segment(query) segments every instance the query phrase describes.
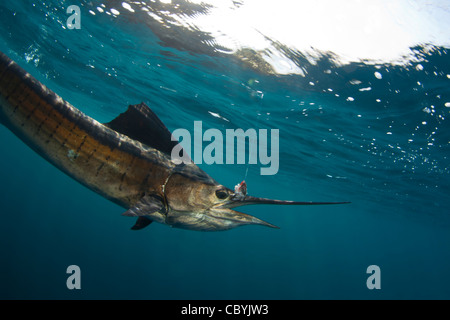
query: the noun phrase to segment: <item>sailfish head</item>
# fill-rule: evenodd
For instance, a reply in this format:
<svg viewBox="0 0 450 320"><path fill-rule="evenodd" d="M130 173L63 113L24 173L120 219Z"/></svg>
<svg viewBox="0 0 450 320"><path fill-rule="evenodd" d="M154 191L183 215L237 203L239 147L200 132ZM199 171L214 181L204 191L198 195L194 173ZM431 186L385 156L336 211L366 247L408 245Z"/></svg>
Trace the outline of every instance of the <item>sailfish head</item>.
<svg viewBox="0 0 450 320"><path fill-rule="evenodd" d="M166 187L166 197L168 202L169 208L167 215L166 223L176 227L194 230L211 231L227 230L244 225L260 225L278 229L278 227L256 217L233 209L240 206L261 204L290 205L320 205L343 204L350 202L313 202L309 201L305 202L271 199L252 196L246 194L246 185L244 181L237 185L233 190L217 183L206 183L202 180L192 181L187 184L182 175L171 177L171 180Z"/></svg>

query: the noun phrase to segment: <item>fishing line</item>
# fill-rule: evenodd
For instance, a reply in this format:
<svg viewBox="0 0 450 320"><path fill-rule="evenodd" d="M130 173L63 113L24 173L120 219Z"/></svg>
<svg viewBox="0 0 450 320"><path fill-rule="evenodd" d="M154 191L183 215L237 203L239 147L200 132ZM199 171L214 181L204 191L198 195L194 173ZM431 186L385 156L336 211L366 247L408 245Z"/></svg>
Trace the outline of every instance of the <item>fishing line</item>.
<svg viewBox="0 0 450 320"><path fill-rule="evenodd" d="M248 163L246 169L245 174L244 181L247 180L248 171L249 169L250 163Z"/></svg>

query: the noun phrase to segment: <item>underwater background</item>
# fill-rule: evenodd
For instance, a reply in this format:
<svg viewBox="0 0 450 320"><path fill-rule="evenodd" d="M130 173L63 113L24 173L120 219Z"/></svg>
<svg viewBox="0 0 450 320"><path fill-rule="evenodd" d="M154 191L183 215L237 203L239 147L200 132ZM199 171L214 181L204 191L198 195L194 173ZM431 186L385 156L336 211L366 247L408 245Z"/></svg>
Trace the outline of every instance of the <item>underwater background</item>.
<svg viewBox="0 0 450 320"><path fill-rule="evenodd" d="M280 230L256 226L246 226L223 232L197 232L172 228L155 223L140 231L129 230L135 220L121 215L124 209L93 193L45 161L4 127L0 125L0 299L450 299L450 161L450 59L450 9L447 1L301 1L189 1L185 0L115 1L20 1L0 2L0 49L45 85L86 114L102 122L109 122L131 104L147 103L169 129L185 128L192 132L195 121L203 121L203 129L279 129L279 172L275 175L260 175L260 165L223 164L199 165L216 180L230 188L245 178L250 195L301 201L352 201L340 206L246 206L240 210L279 226ZM75 264L81 269L81 290L68 290L66 268ZM381 289L367 289L368 266L379 265ZM65 11L71 4L80 7L80 29L69 29L68 20L73 13Z"/></svg>

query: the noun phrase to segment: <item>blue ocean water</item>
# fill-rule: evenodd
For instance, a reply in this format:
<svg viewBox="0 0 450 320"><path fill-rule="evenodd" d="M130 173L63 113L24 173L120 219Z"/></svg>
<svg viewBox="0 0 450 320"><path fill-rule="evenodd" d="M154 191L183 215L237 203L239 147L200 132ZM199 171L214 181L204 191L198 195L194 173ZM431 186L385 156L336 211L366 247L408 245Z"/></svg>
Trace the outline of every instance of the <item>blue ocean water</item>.
<svg viewBox="0 0 450 320"><path fill-rule="evenodd" d="M149 1L141 3L55 0L42 2L24 0L0 3L0 49L43 83L85 113L102 122L110 121L131 104L146 102L171 131L181 127L193 131L194 121L202 121L205 129L279 129L279 172L275 175L261 176L258 165L199 165L204 171L229 188L246 178L249 195L303 201L351 201L351 204L336 206L249 206L240 210L279 226L279 230L256 226L247 226L216 233L181 230L154 223L144 230L132 231L133 219L121 216L123 209L87 189L42 159L4 127L0 127L3 151L0 160L1 237L0 254L0 299L424 299L450 299L450 269L449 161L450 64L448 48L424 43L411 48L415 58L404 64L360 61L338 64L335 55L324 51L313 63L307 55L274 41L272 50L281 54L304 73L281 74L270 68L256 51L226 52L210 34L177 25L175 18L207 14L208 7L186 1ZM69 290L66 285L68 265L79 265L81 272L81 290ZM81 10L81 29L68 29L66 7L77 4ZM369 290L366 283L370 264L380 266L381 289Z"/></svg>

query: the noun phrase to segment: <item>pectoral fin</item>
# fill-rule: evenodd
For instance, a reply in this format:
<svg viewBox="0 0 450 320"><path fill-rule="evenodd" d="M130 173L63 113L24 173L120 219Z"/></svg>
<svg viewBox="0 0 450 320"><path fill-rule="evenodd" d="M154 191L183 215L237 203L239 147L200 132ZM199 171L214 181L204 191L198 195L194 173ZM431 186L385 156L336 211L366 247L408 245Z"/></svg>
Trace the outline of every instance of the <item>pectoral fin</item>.
<svg viewBox="0 0 450 320"><path fill-rule="evenodd" d="M122 214L122 215L126 216L135 217L149 216L151 214L155 212L159 212L165 210L164 202L161 196L155 195L146 195L140 199L134 206Z"/></svg>

